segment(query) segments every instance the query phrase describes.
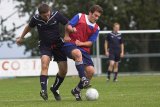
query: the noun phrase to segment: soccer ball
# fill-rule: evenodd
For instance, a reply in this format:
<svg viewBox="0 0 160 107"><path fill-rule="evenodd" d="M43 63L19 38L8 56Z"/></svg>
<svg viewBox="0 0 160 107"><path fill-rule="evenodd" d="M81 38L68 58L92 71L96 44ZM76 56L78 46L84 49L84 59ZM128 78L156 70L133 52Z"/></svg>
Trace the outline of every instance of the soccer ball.
<svg viewBox="0 0 160 107"><path fill-rule="evenodd" d="M86 99L90 101L93 101L98 99L99 95L98 91L97 90L93 88L89 88L86 92Z"/></svg>

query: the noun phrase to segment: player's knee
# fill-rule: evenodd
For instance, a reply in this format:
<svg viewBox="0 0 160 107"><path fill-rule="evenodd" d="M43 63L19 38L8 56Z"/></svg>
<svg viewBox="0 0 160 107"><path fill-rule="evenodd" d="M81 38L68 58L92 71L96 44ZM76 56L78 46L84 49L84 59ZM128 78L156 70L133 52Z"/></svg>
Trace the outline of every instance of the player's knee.
<svg viewBox="0 0 160 107"><path fill-rule="evenodd" d="M59 62L58 64L59 70L58 74L62 77L66 77L65 76L67 72L67 62L61 61L63 62Z"/></svg>
<svg viewBox="0 0 160 107"><path fill-rule="evenodd" d="M91 80L95 72L93 71L89 72L86 73L87 78Z"/></svg>
<svg viewBox="0 0 160 107"><path fill-rule="evenodd" d="M59 72L60 76L65 76L67 73L67 69L63 68L59 68Z"/></svg>
<svg viewBox="0 0 160 107"><path fill-rule="evenodd" d="M109 68L113 69L114 65L115 64L110 63Z"/></svg>
<svg viewBox="0 0 160 107"><path fill-rule="evenodd" d="M59 76L61 77L65 77L67 73L66 69L65 71L63 71L62 70L58 72Z"/></svg>
<svg viewBox="0 0 160 107"><path fill-rule="evenodd" d="M91 79L93 76L95 72L94 68L92 67L90 67L86 69L86 75L88 79Z"/></svg>
<svg viewBox="0 0 160 107"><path fill-rule="evenodd" d="M114 66L114 70L112 71L117 72L118 70L118 66Z"/></svg>
<svg viewBox="0 0 160 107"><path fill-rule="evenodd" d="M75 49L72 51L72 55L75 61L82 61L82 54L80 50L79 49Z"/></svg>
<svg viewBox="0 0 160 107"><path fill-rule="evenodd" d="M48 71L48 64L42 64L42 71Z"/></svg>

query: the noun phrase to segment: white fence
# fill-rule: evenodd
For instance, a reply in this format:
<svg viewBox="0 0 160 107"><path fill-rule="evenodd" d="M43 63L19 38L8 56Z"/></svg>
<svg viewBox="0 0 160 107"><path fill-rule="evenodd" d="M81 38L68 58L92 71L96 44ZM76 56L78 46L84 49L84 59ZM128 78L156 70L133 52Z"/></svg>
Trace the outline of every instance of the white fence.
<svg viewBox="0 0 160 107"><path fill-rule="evenodd" d="M32 59L1 59L0 62L0 77L4 77L25 76L39 76L41 71L41 63L40 58L36 58ZM68 71L67 75L77 75L77 73L74 62L72 60L68 60ZM50 63L49 70L48 74L51 75L56 75L59 69L58 70L58 66L56 62L51 61Z"/></svg>
<svg viewBox="0 0 160 107"><path fill-rule="evenodd" d="M40 58L34 58L30 59L0 59L0 77L4 77L21 76L39 76L40 74L41 69L41 65ZM99 38L98 36L96 47L96 57L92 58L93 62L95 66L96 74L98 74L98 75L102 73L101 62L101 58L102 58L106 57L104 55L100 55L99 50ZM67 75L76 75L78 74L76 68L75 69L75 64L73 60L69 59L68 60L68 71ZM138 33L160 33L160 30L123 30L125 31L120 31L120 33ZM160 56L160 53L154 53L150 54L128 54L124 56L126 57L149 57L147 56L152 57ZM56 75L56 74L58 71L58 67L56 62L51 61L49 69L49 75ZM100 37L102 33L103 34L106 34L112 31L100 31Z"/></svg>
<svg viewBox="0 0 160 107"><path fill-rule="evenodd" d="M33 58L31 59L0 59L0 77L7 77L28 76L39 76L41 71L41 63L40 58ZM76 75L78 75L78 73L75 67L75 64L73 60L69 59L68 60L68 71L67 76ZM51 61L50 64L48 74L51 75L56 75L59 69L58 70L58 66L56 62ZM96 60L94 57L93 59L94 62L97 66L96 62Z"/></svg>
<svg viewBox="0 0 160 107"><path fill-rule="evenodd" d="M96 54L96 58L97 62L96 60L97 64L96 62L97 66L96 64L97 69L96 67L97 73L98 75L102 73L101 60L102 58L106 58L106 56L102 55L100 55L100 47L99 43L100 45L99 41L100 42L99 38L101 35L102 34L106 34L112 32L110 31L101 31L100 30L99 35L97 39L96 50L97 56ZM122 30L120 31L119 32L119 33L126 34L134 34L147 33L151 33L149 34L154 33L160 33L160 30ZM128 54L123 57L159 57L160 55L160 53L147 53L145 54Z"/></svg>

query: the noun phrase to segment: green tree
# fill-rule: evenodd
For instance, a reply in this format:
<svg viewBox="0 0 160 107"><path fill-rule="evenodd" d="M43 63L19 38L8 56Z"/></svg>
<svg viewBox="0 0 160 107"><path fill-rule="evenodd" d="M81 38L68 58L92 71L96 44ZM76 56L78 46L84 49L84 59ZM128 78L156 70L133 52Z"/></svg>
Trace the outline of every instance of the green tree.
<svg viewBox="0 0 160 107"><path fill-rule="evenodd" d="M100 19L99 19L98 23L101 29L101 30L108 29L106 30L111 30L113 22L119 22L121 25L121 29L124 30L135 30L142 29L140 30L151 29L156 29L160 28L160 0L46 0L42 2L46 2L49 3L52 7L54 9L61 11L66 16L70 19L76 14L80 12L84 13L88 13L88 8L94 4L98 4L101 5L104 10L104 12ZM159 42L157 41L150 41L151 38L155 40L159 40L159 36L154 36L153 38L153 34L142 34L130 35L126 34L125 36L124 34L125 45L126 49L124 50L128 53L145 53L156 52L160 52ZM129 59L129 58L123 61L123 66L126 66L122 68L119 68L124 71L131 70L138 70L135 68L139 68L139 70L152 70L152 68L158 68L158 64L154 64L151 62L155 61L159 64L160 60L158 59L151 60L150 58ZM34 16L37 6L43 1L41 0L18 0L21 4L16 6L21 14L27 13L30 16ZM38 55L38 38L37 33L35 28L31 32L31 36L30 36L26 39L24 44L26 47L26 52L28 51L32 52L31 56L35 56ZM103 46L104 40L105 35L100 35L100 50L99 50L101 54L104 54L103 50L104 50ZM63 26L62 28L62 33L63 31ZM104 65L102 66L105 66L105 62ZM153 47L156 46L158 47Z"/></svg>

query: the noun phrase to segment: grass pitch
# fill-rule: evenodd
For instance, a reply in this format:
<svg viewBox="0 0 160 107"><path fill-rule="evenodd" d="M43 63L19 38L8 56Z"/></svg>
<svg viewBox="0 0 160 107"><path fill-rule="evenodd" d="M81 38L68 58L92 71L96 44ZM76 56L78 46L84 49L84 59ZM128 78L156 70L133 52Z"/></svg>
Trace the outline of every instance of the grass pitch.
<svg viewBox="0 0 160 107"><path fill-rule="evenodd" d="M70 92L73 87L75 87L79 80L77 77L67 77L64 82L60 88L60 92L62 97L62 101L57 102L53 97L49 89L55 78L50 76L49 80L48 91L49 96L49 100L47 101L43 101L41 97L39 95L40 87L39 78L37 77L22 78L2 79L0 81L0 107L159 107L160 105L160 76L120 76L118 82L106 82L106 78L104 77L94 77L92 80L92 86L98 90L99 94L100 95L98 100L96 101L86 101L85 96L85 91L87 90L83 90L82 95L83 101L79 102L75 101L74 97L72 96Z"/></svg>

